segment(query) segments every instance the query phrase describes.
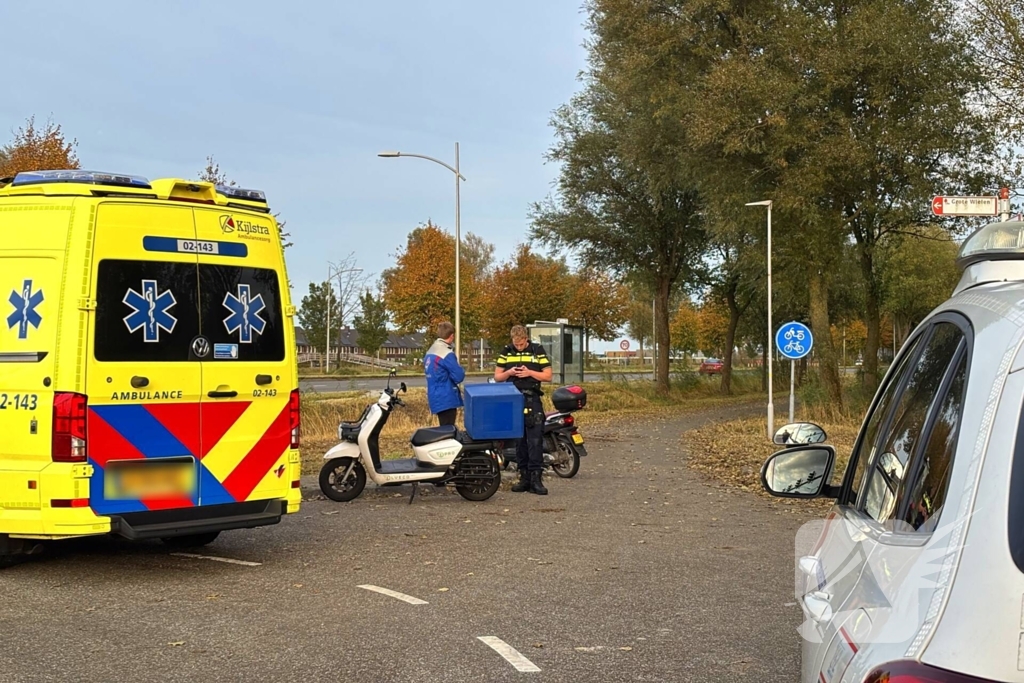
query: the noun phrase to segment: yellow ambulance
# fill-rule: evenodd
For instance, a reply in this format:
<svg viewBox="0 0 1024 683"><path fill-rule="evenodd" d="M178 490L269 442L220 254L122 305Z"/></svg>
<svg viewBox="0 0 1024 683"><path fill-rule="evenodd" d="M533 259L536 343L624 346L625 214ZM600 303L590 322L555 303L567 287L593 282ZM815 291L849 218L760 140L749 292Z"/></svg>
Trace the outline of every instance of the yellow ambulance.
<svg viewBox="0 0 1024 683"><path fill-rule="evenodd" d="M40 541L110 533L133 539L158 538L178 546L210 543L220 531L273 524L300 507L300 425L294 323L280 233L262 192L181 179L148 181L142 177L74 170L26 172L0 181L0 565L41 548Z"/></svg>

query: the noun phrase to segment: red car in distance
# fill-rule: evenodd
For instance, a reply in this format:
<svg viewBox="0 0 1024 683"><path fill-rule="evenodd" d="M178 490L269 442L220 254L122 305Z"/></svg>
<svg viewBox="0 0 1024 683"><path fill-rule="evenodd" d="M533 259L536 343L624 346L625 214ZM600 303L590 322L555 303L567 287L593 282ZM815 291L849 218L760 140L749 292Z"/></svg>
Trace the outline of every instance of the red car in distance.
<svg viewBox="0 0 1024 683"><path fill-rule="evenodd" d="M707 358L700 364L698 372L701 374L711 375L720 374L723 370L723 363L721 360L714 358Z"/></svg>

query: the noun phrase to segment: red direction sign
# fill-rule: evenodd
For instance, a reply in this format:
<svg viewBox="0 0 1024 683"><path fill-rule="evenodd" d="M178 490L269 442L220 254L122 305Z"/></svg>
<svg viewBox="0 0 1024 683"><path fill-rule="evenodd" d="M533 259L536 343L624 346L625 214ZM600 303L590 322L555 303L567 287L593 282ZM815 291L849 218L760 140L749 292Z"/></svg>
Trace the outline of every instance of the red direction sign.
<svg viewBox="0 0 1024 683"><path fill-rule="evenodd" d="M931 207L933 214L940 216L993 216L998 215L998 197L994 196L937 196L932 200Z"/></svg>
<svg viewBox="0 0 1024 683"><path fill-rule="evenodd" d="M620 343L620 349L624 351L628 350L630 345L629 341L624 339Z"/></svg>

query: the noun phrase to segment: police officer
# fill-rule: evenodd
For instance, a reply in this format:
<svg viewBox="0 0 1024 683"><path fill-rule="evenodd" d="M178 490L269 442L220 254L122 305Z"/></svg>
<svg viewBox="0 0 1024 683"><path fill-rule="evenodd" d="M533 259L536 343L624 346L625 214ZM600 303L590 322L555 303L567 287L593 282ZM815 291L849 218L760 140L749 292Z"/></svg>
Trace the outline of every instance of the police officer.
<svg viewBox="0 0 1024 683"><path fill-rule="evenodd" d="M552 370L550 361L541 345L530 342L526 329L519 324L511 329L511 343L504 348L496 363L494 379L499 382L510 380L523 393L525 401L524 426L524 438L517 443L517 465L521 480L511 488L515 492L529 491L541 495L549 493L542 483L543 461L543 437L544 415L541 399L541 383L552 380Z"/></svg>

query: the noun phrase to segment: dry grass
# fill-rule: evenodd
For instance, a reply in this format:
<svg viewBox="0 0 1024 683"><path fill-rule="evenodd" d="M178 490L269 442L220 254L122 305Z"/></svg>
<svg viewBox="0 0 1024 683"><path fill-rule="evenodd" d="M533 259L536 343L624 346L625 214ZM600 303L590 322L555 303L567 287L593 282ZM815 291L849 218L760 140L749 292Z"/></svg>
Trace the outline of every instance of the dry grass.
<svg viewBox="0 0 1024 683"><path fill-rule="evenodd" d="M700 410L752 400L756 395L748 393L726 397L719 393L717 380L696 377L685 386L676 386L666 395L658 394L650 382L587 383L588 407L577 415L577 421L584 433L588 425L599 424L630 415L640 416L669 411L676 413ZM340 421L357 421L366 406L377 400L380 391L352 391L330 394L304 395L302 406L303 460L305 473L314 473L320 469L322 454L337 443L337 426ZM396 410L381 433L380 444L383 457L410 457L409 438L417 428L437 424L428 409L425 388L412 388L402 397L407 406ZM741 380L734 388L738 391L748 388ZM544 400L547 411L552 409L549 395Z"/></svg>
<svg viewBox="0 0 1024 683"><path fill-rule="evenodd" d="M766 419L762 418L748 418L713 424L691 432L686 436L685 441L688 451L688 465L694 469L729 486L753 492L766 498L770 497L760 486L760 471L765 459L781 448L768 442ZM825 430L828 437L827 443L837 447L837 462L831 482L836 484L844 471L860 426L859 422L851 418L835 422L818 422Z"/></svg>

